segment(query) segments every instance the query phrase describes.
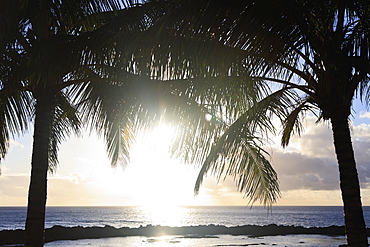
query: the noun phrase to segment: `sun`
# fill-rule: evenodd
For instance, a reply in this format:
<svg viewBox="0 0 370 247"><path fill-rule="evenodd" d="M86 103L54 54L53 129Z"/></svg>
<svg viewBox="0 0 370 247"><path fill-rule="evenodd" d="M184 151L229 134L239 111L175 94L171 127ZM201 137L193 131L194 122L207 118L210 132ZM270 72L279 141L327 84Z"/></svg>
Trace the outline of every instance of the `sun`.
<svg viewBox="0 0 370 247"><path fill-rule="evenodd" d="M161 209L166 209L162 212L176 212L173 207L180 206L189 206L201 204L209 205L208 197L202 198L194 195L194 184L198 174L198 170L194 165L181 163L176 157L171 157L169 150L172 143L175 140L177 133L176 127L161 123L151 131L145 134L138 135L136 140L130 152L130 163L122 169L119 167L112 169L107 165L101 165L101 163L110 163L103 152L100 153L106 160L94 160L94 169L89 166L90 172L96 173L91 182L92 185L105 200L98 205L145 206L146 209L152 208L151 216L161 215Z"/></svg>
<svg viewBox="0 0 370 247"><path fill-rule="evenodd" d="M174 140L176 137L176 131L175 127L162 123L161 123L155 127L147 136L143 141L145 142L144 145L145 147L145 143L150 145L150 149L162 150L166 152L167 152L171 144Z"/></svg>
<svg viewBox="0 0 370 247"><path fill-rule="evenodd" d="M159 206L170 206L186 204L185 195L189 196L193 196L193 179L189 180L188 174L194 174L194 171L185 167L176 159L170 156L169 150L171 144L176 137L176 129L172 126L167 125L162 123L138 141L137 145L132 150L131 162L129 168L136 178L131 188L138 195L133 203L137 205L158 207ZM190 175L190 178L195 176Z"/></svg>

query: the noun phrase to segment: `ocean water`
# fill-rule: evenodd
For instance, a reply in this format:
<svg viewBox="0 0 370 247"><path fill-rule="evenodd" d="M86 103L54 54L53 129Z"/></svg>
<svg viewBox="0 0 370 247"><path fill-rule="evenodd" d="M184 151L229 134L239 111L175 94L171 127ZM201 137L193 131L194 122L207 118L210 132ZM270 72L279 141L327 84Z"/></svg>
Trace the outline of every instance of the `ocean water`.
<svg viewBox="0 0 370 247"><path fill-rule="evenodd" d="M252 207L236 206L185 207L169 207L164 206L160 207L48 207L46 213L46 228L58 225L69 227L76 226L102 226L109 225L117 228L122 227L136 227L150 225L175 226L188 226L207 225L211 224L229 226L252 225L265 225L274 224L281 225L310 227L340 226L344 225L343 218L342 207L338 206L274 206L271 211L263 207L256 206ZM24 224L26 216L26 207L0 207L0 230L9 229L24 229ZM370 206L363 207L366 225L370 228Z"/></svg>
<svg viewBox="0 0 370 247"><path fill-rule="evenodd" d="M102 226L109 225L117 228L122 227L136 227L150 225L175 226L220 225L229 226L252 225L267 225L271 224L308 227L342 226L343 222L342 207L330 206L274 206L271 211L263 207L256 206L252 207L236 206L198 207L173 207L160 206L156 207L48 207L46 214L46 228L58 225L69 227L76 226ZM212 238L187 238L183 236L165 236L156 238L138 237L110 238L104 239L68 241L57 241L44 245L49 247L74 246L170 246L176 247L184 246L242 246L246 244L255 244L277 246L337 246L345 243L344 237L333 237L317 235L305 235L271 236L256 239L245 236L234 236L223 235ZM9 229L24 229L26 207L0 207L0 230ZM363 207L366 224L370 228L370 207Z"/></svg>

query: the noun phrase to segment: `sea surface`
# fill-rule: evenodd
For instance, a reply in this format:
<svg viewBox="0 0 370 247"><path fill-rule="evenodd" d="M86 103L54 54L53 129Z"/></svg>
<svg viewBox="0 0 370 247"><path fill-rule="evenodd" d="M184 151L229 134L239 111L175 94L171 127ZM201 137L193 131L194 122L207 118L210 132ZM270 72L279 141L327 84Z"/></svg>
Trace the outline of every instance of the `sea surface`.
<svg viewBox="0 0 370 247"><path fill-rule="evenodd" d="M136 227L150 225L175 226L221 225L228 226L255 225L265 225L274 224L281 225L311 227L340 226L344 225L342 207L330 206L273 206L271 210L267 208L256 206L251 207L237 206L187 207L164 206L148 207L48 207L46 214L46 229L58 224L65 227L80 226L102 226L109 225L117 228L124 227ZM165 236L158 238L136 237L113 238L93 240L57 241L44 245L49 247L64 246L146 246L150 247L161 246L185 247L210 246L246 246L246 244L261 244L275 246L337 246L345 243L345 239L341 237L314 235L304 235L274 236L250 239L246 236L235 236L221 235L214 238L187 238L183 236ZM26 207L0 207L0 230L9 229L24 229ZM370 207L364 207L364 214L367 227L370 227Z"/></svg>

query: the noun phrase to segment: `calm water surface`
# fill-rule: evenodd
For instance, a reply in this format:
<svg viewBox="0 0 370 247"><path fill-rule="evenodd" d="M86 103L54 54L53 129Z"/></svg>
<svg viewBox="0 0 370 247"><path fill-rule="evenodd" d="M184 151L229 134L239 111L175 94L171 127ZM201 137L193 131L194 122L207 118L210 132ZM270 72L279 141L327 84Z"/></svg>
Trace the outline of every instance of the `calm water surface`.
<svg viewBox="0 0 370 247"><path fill-rule="evenodd" d="M116 227L138 227L141 225L186 226L207 225L211 224L218 225L232 226L245 225L266 225L270 224L302 226L305 227L322 227L334 225L343 225L343 218L342 207L335 207L329 206L323 207L279 206L273 207L272 212L263 207L249 207L237 206L227 207L222 206L218 207L48 207L46 214L46 229L56 225L69 226L103 226L108 225ZM0 207L0 230L7 229L24 229L24 225L26 214L26 207ZM365 220L368 227L370 227L370 207L364 207Z"/></svg>

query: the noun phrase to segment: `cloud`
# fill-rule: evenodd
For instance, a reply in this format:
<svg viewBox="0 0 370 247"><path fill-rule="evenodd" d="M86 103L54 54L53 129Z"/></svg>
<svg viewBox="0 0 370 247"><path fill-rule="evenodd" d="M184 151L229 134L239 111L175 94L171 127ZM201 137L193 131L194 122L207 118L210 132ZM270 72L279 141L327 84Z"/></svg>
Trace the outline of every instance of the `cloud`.
<svg viewBox="0 0 370 247"><path fill-rule="evenodd" d="M298 153L285 153L277 150L272 154L272 159L275 170L277 171L281 186L281 190L285 191L301 189L320 190L333 190L338 189L339 185L338 176L338 169L335 160L326 158L318 158Z"/></svg>
<svg viewBox="0 0 370 247"><path fill-rule="evenodd" d="M304 190L325 190L330 191L339 189L339 175L337 162L335 154L331 128L326 124L315 124L314 118L307 118L305 126L305 132L299 137L296 136L292 138L291 143L293 147L284 149L275 147L272 151L272 161L277 172L281 185L281 191ZM362 189L370 188L370 125L366 124L361 124L356 126L352 126L352 136L356 162Z"/></svg>
<svg viewBox="0 0 370 247"><path fill-rule="evenodd" d="M331 128L329 124L315 123L315 118L307 117L305 124L305 131L299 136L292 137L290 144L286 149L272 144L269 148L272 164L278 175L282 197L278 202L281 205L341 205L341 199L339 185L339 171L335 153ZM365 195L370 194L370 125L363 124L352 127L352 136L358 172L362 190ZM214 203L223 204L246 205L249 199L243 199L243 194L239 193L233 180L230 178L225 181L218 183L212 180L204 183L199 191L214 199Z"/></svg>
<svg viewBox="0 0 370 247"><path fill-rule="evenodd" d="M48 181L48 198L47 205L61 205L65 206L72 205L116 205L119 199L116 195L113 196L101 189L102 185L97 182L96 176L92 176L92 174L79 174L75 173L67 176L50 175ZM29 182L29 174L7 174L0 177L0 196L1 206L23 206L27 205L28 190ZM115 204L104 204L104 199L107 199L107 193L111 197L110 199L112 203L115 201ZM120 205L125 205L123 204L117 204Z"/></svg>
<svg viewBox="0 0 370 247"><path fill-rule="evenodd" d="M62 206L75 205L100 205L99 202L102 201L101 194L102 194L95 182L95 178L93 176L86 174L79 174L75 173L68 176L53 176L49 179L48 188L48 205L58 205Z"/></svg>
<svg viewBox="0 0 370 247"><path fill-rule="evenodd" d="M365 112L361 111L360 114L359 118L362 119L366 118L370 118L370 112Z"/></svg>
<svg viewBox="0 0 370 247"><path fill-rule="evenodd" d="M232 177L218 183L214 177L209 177L205 179L198 196L194 197L193 188L197 173L181 167L163 158L156 160L152 158L146 163L139 159L140 163L129 165L123 172L119 167L115 170L111 169L104 150L104 145L96 145L90 150L87 143L96 143L87 139L78 141L74 140L61 146L60 159L60 166L55 175L49 176L48 193L48 205L132 205L140 199L156 198L155 193L167 192L169 196L182 203L186 202L190 205L247 205L249 200L243 198L243 194L238 192ZM315 118L306 117L305 130L300 137L294 136L286 149L271 144L270 149L272 163L278 174L282 196L278 204L285 205L340 205L339 176L330 126L326 124L315 124ZM29 180L28 170L30 166L29 156L25 155L25 150L32 150L25 145L24 150L15 147L11 152L8 160L2 164L3 174L0 178L0 200L2 206L13 205L26 206ZM363 193L364 204L370 206L370 124L362 124L352 126L352 137L359 176ZM137 189L145 181L147 186ZM25 168L21 168L22 164L26 164Z"/></svg>
<svg viewBox="0 0 370 247"><path fill-rule="evenodd" d="M353 141L353 143L358 173L362 188L370 188L370 140L358 139Z"/></svg>
<svg viewBox="0 0 370 247"><path fill-rule="evenodd" d="M221 181L217 181L213 176L206 178L200 189L199 195L204 203L202 204L209 205L247 205L249 202L249 198L245 198L242 193L238 192L235 182L234 183L233 178L229 177Z"/></svg>
<svg viewBox="0 0 370 247"><path fill-rule="evenodd" d="M369 141L370 139L370 124L367 124L363 123L352 127L352 138L355 140L365 140Z"/></svg>
<svg viewBox="0 0 370 247"><path fill-rule="evenodd" d="M12 174L14 175L6 176L0 176L0 196L1 206L19 206L26 205L28 192L29 179L28 175L22 174Z"/></svg>
<svg viewBox="0 0 370 247"><path fill-rule="evenodd" d="M293 147L292 152L299 152L300 154L312 157L320 157L324 158L333 157L334 151L333 141L332 134L330 127L325 123L321 123L317 124L315 123L316 119L312 117L307 117L304 125L304 129L303 133L299 136L292 136L287 151L291 147Z"/></svg>
<svg viewBox="0 0 370 247"><path fill-rule="evenodd" d="M278 205L287 205L287 206L291 205L314 206L318 206L327 205L325 206L334 205L342 205L340 190L319 190L321 191L313 190L309 190L301 189L299 190L295 190L283 191L281 199L278 201Z"/></svg>
<svg viewBox="0 0 370 247"><path fill-rule="evenodd" d="M25 146L21 143L15 140L11 139L9 141L10 146L9 144L9 147L10 149L17 148L23 149L24 147Z"/></svg>

